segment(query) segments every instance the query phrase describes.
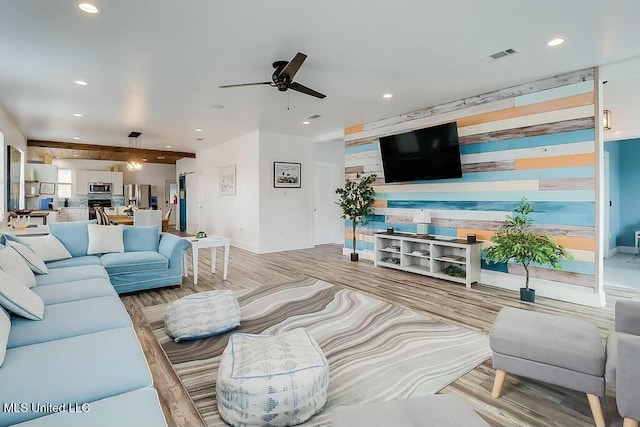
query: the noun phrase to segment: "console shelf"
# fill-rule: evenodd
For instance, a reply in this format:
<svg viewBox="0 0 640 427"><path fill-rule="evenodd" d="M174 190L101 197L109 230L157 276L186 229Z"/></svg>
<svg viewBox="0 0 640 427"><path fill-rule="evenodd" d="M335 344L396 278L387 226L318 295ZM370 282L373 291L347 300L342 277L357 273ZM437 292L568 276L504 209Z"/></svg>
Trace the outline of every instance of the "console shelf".
<svg viewBox="0 0 640 427"><path fill-rule="evenodd" d="M398 233L391 234L383 233L375 233L375 266L392 268L464 284L468 288L479 281L480 275L481 242L469 243L461 239L445 239L428 236L420 237L412 234ZM464 274L464 277L458 277L445 272Z"/></svg>

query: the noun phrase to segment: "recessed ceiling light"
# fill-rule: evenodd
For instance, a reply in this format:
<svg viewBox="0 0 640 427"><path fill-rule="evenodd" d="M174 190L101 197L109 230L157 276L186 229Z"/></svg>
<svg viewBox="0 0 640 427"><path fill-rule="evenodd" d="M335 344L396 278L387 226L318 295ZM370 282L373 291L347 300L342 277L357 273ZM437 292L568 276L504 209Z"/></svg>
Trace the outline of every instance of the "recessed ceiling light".
<svg viewBox="0 0 640 427"><path fill-rule="evenodd" d="M556 38L551 40L546 44L550 47L558 46L564 43L566 41L562 38Z"/></svg>
<svg viewBox="0 0 640 427"><path fill-rule="evenodd" d="M165 156L157 156L157 159L161 160L165 159Z"/></svg>
<svg viewBox="0 0 640 427"><path fill-rule="evenodd" d="M386 93L382 95L383 98L388 99L393 97L394 96L390 93Z"/></svg>
<svg viewBox="0 0 640 427"><path fill-rule="evenodd" d="M166 148L172 148L172 145L165 145Z"/></svg>
<svg viewBox="0 0 640 427"><path fill-rule="evenodd" d="M310 123L310 121L306 120L301 123L304 125L309 125Z"/></svg>
<svg viewBox="0 0 640 427"><path fill-rule="evenodd" d="M78 157L78 154L73 154L73 157Z"/></svg>
<svg viewBox="0 0 640 427"><path fill-rule="evenodd" d="M146 158L142 158L142 161L146 162L148 160Z"/></svg>
<svg viewBox="0 0 640 427"><path fill-rule="evenodd" d="M80 137L75 136L73 137L71 138L75 140L80 140Z"/></svg>
<svg viewBox="0 0 640 427"><path fill-rule="evenodd" d="M99 8L96 6L90 3L86 2L82 2L78 4L78 7L83 11L90 14L96 14L99 12Z"/></svg>
<svg viewBox="0 0 640 427"><path fill-rule="evenodd" d="M198 128L196 128L195 131L198 132L202 132L202 129Z"/></svg>
<svg viewBox="0 0 640 427"><path fill-rule="evenodd" d="M73 116L78 117L83 117L83 114L79 113L74 113Z"/></svg>
<svg viewBox="0 0 640 427"><path fill-rule="evenodd" d="M88 82L87 82L83 80L74 80L75 84L82 86L84 86L88 85Z"/></svg>

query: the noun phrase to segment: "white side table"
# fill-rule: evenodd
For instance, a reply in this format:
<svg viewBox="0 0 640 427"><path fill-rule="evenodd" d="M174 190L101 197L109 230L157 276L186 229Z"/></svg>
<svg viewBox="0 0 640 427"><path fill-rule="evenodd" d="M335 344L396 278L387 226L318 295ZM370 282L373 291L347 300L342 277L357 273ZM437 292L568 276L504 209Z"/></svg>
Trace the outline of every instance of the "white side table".
<svg viewBox="0 0 640 427"><path fill-rule="evenodd" d="M211 248L211 265L212 273L215 273L217 248L222 246L224 249L224 258L223 279L226 280L227 278L228 263L230 246L230 239L220 236L209 236L204 238L188 237L184 237L184 239L190 242L192 250L194 282L194 284L197 284L198 276L198 250L201 248ZM184 276L188 276L188 268L187 253L186 249L183 253Z"/></svg>

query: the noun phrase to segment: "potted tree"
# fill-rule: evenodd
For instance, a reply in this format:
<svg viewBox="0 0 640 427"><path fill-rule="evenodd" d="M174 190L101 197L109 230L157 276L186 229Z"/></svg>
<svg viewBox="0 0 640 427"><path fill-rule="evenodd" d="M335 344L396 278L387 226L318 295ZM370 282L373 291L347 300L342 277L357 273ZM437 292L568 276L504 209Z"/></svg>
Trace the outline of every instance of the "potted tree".
<svg viewBox="0 0 640 427"><path fill-rule="evenodd" d="M486 252L487 261L496 263L514 261L523 265L525 272L525 287L520 289L520 300L528 302L535 302L535 289L529 289L529 267L531 263L551 266L557 270L561 269L560 260L572 259L571 255L561 246L554 242L550 236L537 234L531 231L532 220L528 215L534 211L533 207L524 196L515 209L517 215L507 217L500 229L491 239L493 246L489 247Z"/></svg>
<svg viewBox="0 0 640 427"><path fill-rule="evenodd" d="M372 185L377 176L373 174L365 177L356 173L356 179L352 181L348 179L345 182L344 188L337 188L335 192L339 197L337 204L341 207L343 214L341 218L352 220L353 238L353 251L351 254L351 261L358 261L358 254L356 251L356 229L357 223L366 224L365 216L373 214L374 208L374 201L375 191Z"/></svg>

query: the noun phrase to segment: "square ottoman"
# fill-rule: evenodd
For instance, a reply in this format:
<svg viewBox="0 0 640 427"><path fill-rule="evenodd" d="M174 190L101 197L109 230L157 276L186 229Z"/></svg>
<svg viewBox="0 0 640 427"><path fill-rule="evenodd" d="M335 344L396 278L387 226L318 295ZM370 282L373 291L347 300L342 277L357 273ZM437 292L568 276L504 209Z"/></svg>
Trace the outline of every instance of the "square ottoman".
<svg viewBox="0 0 640 427"><path fill-rule="evenodd" d="M522 376L586 393L596 425L601 427L605 425L599 397L605 397L605 350L597 327L588 321L512 308L506 306L499 313L489 335L490 345L493 352L493 367L497 370L492 394L494 398L499 398L507 373Z"/></svg>
<svg viewBox="0 0 640 427"><path fill-rule="evenodd" d="M319 346L304 328L297 328L279 335L261 335L237 333L232 335L221 357L216 386L216 394L219 413L226 422L237 427L262 426L289 426L302 423L321 410L327 400L327 392L329 377L328 362Z"/></svg>

